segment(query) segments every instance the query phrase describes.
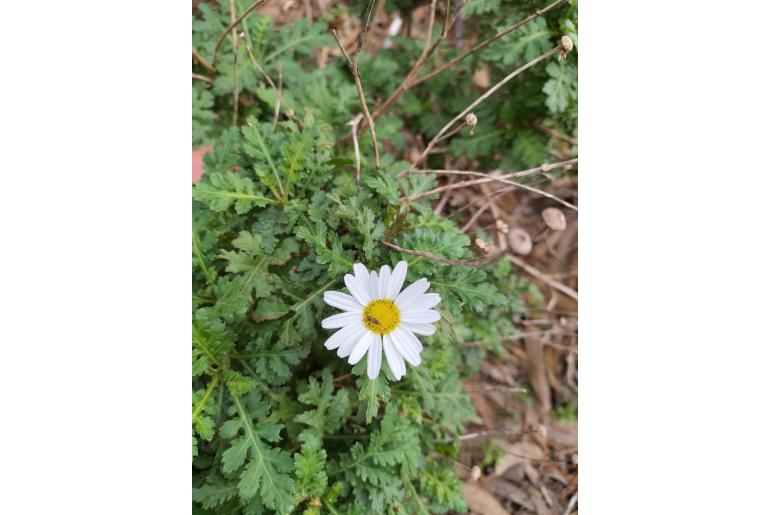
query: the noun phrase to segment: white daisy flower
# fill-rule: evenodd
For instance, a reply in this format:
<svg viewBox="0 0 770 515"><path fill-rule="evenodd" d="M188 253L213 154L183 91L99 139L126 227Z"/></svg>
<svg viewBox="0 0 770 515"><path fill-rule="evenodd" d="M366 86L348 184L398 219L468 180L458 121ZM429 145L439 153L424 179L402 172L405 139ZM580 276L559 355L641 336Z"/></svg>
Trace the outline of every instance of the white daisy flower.
<svg viewBox="0 0 770 515"><path fill-rule="evenodd" d="M324 319L321 324L323 328L332 329L340 328L324 344L327 349L336 349L339 357L348 357L349 364L357 364L368 352L367 374L370 379L376 379L381 367L383 349L389 366L398 381L406 372L405 361L416 367L421 363L420 353L423 347L416 335L433 335L436 328L431 324L440 320L440 314L432 309L441 301L437 293L426 293L430 283L423 277L401 291L407 272L407 263L401 260L392 271L388 265L382 266L379 273L369 270L359 262L353 265L354 275L346 274L344 280L350 294L334 291L324 292L324 301L329 305L344 311Z"/></svg>

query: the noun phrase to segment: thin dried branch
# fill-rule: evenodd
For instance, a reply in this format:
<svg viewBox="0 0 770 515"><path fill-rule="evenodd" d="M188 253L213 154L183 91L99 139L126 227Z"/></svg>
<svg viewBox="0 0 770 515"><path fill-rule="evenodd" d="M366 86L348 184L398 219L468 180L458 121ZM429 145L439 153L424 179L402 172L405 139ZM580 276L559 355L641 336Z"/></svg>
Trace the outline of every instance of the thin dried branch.
<svg viewBox="0 0 770 515"><path fill-rule="evenodd" d="M380 160L378 144L375 127L365 98L361 81L360 74L357 64L351 58L345 50L338 36L336 29L332 28L332 33L344 57L353 76L359 98L363 111L364 116L367 120L374 149L375 163L375 168L380 168Z"/></svg>
<svg viewBox="0 0 770 515"><path fill-rule="evenodd" d="M443 127L428 144L421 154L413 163L411 169L413 169L424 160L441 137L459 121L461 120L477 106L508 82L522 72L540 62L560 52L563 54L571 50L572 44L570 38L562 38L570 41L567 46L563 40L560 44L538 57L518 68L496 84L490 88L482 95Z"/></svg>
<svg viewBox="0 0 770 515"><path fill-rule="evenodd" d="M192 78L195 79L203 81L209 84L213 83L212 79L206 76L194 73L192 73Z"/></svg>
<svg viewBox="0 0 770 515"><path fill-rule="evenodd" d="M347 124L351 126L352 139L354 144L355 164L355 176L357 187L360 183L360 177L361 165L360 152L357 134L358 125L363 118L363 114L359 113Z"/></svg>
<svg viewBox="0 0 770 515"><path fill-rule="evenodd" d="M578 144L578 140L542 123L543 122L538 121L534 123L535 127L553 138L561 140L574 146Z"/></svg>
<svg viewBox="0 0 770 515"><path fill-rule="evenodd" d="M474 53L485 48L495 41L516 30L536 18L544 14L564 2L566 0L558 0L544 8L536 11L532 14L493 36L479 43L467 51L442 65L425 75L415 80L411 85L411 87L415 86L435 76L452 67Z"/></svg>
<svg viewBox="0 0 770 515"><path fill-rule="evenodd" d="M441 257L425 251L420 251L403 248L388 241L381 240L380 243L390 248L403 253L426 258L439 263L451 265L470 266L480 267L492 261L499 259L505 252L505 250L500 250L487 255L469 259L450 259Z"/></svg>
<svg viewBox="0 0 770 515"><path fill-rule="evenodd" d="M528 429L496 429L464 434L459 436L459 440L464 441L479 438L485 438L495 436L517 435L517 436L535 432L534 430Z"/></svg>
<svg viewBox="0 0 770 515"><path fill-rule="evenodd" d="M433 173L453 176L460 175L483 177L480 179L475 179L456 183L452 183L441 186L428 191L401 198L401 200L408 202L414 201L434 194L460 188L492 182L499 182L507 184L535 193L539 194L556 201L576 211L579 209L572 204L562 199L540 189L517 182L509 180L509 177L518 177L531 175L537 173L546 172L553 169L570 166L576 163L579 159L575 158L567 161L545 164L533 169L501 175L495 175L488 173L470 171L448 170L418 170L411 173Z"/></svg>
<svg viewBox="0 0 770 515"><path fill-rule="evenodd" d="M212 67L215 68L218 61L219 49L227 34L237 27L243 19L266 0L258 0L248 8L241 16L236 19L231 18L231 23L223 32L219 37L215 46L213 59L212 60ZM235 11L232 7L230 11Z"/></svg>
<svg viewBox="0 0 770 515"><path fill-rule="evenodd" d="M273 81L258 62L255 56L251 45L250 38L247 36L245 39L247 51L248 54L252 63L255 67L261 74L266 80L273 89L278 94L278 89Z"/></svg>
<svg viewBox="0 0 770 515"><path fill-rule="evenodd" d="M378 3L377 0L370 0L367 6L367 12L366 10L364 25L359 35L357 44L356 49L353 55L353 62L357 65L359 56L363 46L366 36L368 32L373 14L376 12L375 5Z"/></svg>
<svg viewBox="0 0 770 515"><path fill-rule="evenodd" d="M491 206L491 202L488 200L484 205L473 214L465 225L461 228L461 232L465 233L472 228L480 216Z"/></svg>
<svg viewBox="0 0 770 515"><path fill-rule="evenodd" d="M546 163L537 167L517 172L506 172L503 170L496 170L493 172L504 172L503 175L497 176L484 172L455 170L433 169L404 171L399 174L398 178L408 174L426 174L431 173L449 175L463 175L485 177L485 179L479 180L467 181L476 184L480 184L486 182L492 182L498 179L503 179L524 177L546 172L560 168L568 168L578 163L578 158L573 158L568 160L551 163Z"/></svg>
<svg viewBox="0 0 770 515"><path fill-rule="evenodd" d="M277 90L276 89L277 95L274 111L274 115L272 127L274 131L278 122L279 116L282 97L283 68L280 64L279 71L279 84Z"/></svg>
<svg viewBox="0 0 770 515"><path fill-rule="evenodd" d="M192 48L192 56L210 73L216 73L216 69L194 48Z"/></svg>
<svg viewBox="0 0 770 515"><path fill-rule="evenodd" d="M507 258L516 265L521 268L529 274L556 290L568 296L577 301L578 299L578 295L576 291L550 277L527 263L522 259L517 256L509 254Z"/></svg>
<svg viewBox="0 0 770 515"><path fill-rule="evenodd" d="M472 347L483 346L492 343L511 343L517 340L532 337L553 335L557 336L572 335L576 334L575 331L552 329L548 329L540 331L530 331L521 333L514 335L505 336L500 338L480 340L462 343L461 346L466 347ZM577 348L572 347L559 344L545 340L540 340L539 343L544 345L575 354L579 354Z"/></svg>
<svg viewBox="0 0 770 515"><path fill-rule="evenodd" d="M233 52L233 102L232 125L237 127L238 113L238 102L239 98L238 91L238 70L237 66L238 46L238 35L236 31L231 31ZM235 2L234 0L229 0L229 7L231 23L231 27L237 25Z"/></svg>
<svg viewBox="0 0 770 515"><path fill-rule="evenodd" d="M412 82L427 59L437 46L431 47L433 28L435 20L437 0L431 0L430 12L425 43L421 52L416 62L398 87L383 104L376 109L374 115L374 119L378 119L381 115L385 113L400 96L411 87ZM438 41L446 37L442 30L442 37Z"/></svg>

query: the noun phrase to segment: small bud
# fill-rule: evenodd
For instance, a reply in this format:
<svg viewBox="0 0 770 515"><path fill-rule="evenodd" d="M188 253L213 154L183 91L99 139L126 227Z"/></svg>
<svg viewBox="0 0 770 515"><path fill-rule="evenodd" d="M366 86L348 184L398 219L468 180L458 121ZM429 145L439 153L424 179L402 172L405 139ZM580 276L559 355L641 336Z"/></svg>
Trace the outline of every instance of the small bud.
<svg viewBox="0 0 770 515"><path fill-rule="evenodd" d="M542 217L549 228L555 231L563 231L566 227L566 219L564 215L560 210L556 208L551 207L545 209L542 213Z"/></svg>
<svg viewBox="0 0 770 515"><path fill-rule="evenodd" d="M470 132L469 130L470 135L473 135L476 126L478 121L478 119L476 115L472 113L470 113L466 115L465 120L466 125L470 127Z"/></svg>
<svg viewBox="0 0 770 515"><path fill-rule="evenodd" d="M530 235L523 228L515 227L509 231L507 236L510 247L514 253L522 255L527 255L531 252L533 245Z"/></svg>
<svg viewBox="0 0 770 515"><path fill-rule="evenodd" d="M476 465L474 465L471 470L470 472L470 476L471 478L474 482L478 481L481 476L481 469Z"/></svg>
<svg viewBox="0 0 770 515"><path fill-rule="evenodd" d="M562 36L560 43L561 49L560 54L560 58L565 58L568 53L573 49L574 44L570 37L566 36Z"/></svg>

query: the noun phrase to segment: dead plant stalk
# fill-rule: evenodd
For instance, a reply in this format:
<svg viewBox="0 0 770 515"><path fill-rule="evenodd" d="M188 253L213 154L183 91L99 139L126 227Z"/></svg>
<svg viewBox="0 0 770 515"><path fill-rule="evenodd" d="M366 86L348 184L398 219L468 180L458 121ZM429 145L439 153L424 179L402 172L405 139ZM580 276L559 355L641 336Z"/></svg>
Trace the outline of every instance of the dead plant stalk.
<svg viewBox="0 0 770 515"><path fill-rule="evenodd" d="M375 167L380 169L380 158L378 144L375 127L365 97L361 81L360 72L358 66L358 60L369 27L370 21L374 8L375 0L370 0L367 10L365 25L360 35L356 49L352 57L346 52L338 36L336 29L331 29L332 34L342 54L346 60L349 69L353 76L360 103L361 103L363 114L368 124L369 129L374 149Z"/></svg>
<svg viewBox="0 0 770 515"><path fill-rule="evenodd" d="M568 51L561 42L560 44L536 58L513 71L503 79L493 86L456 116L441 129L428 144L417 159L413 162L412 167L408 170L414 170L418 164L424 160L443 135L454 126L457 122L461 120L477 106L520 73L555 54Z"/></svg>

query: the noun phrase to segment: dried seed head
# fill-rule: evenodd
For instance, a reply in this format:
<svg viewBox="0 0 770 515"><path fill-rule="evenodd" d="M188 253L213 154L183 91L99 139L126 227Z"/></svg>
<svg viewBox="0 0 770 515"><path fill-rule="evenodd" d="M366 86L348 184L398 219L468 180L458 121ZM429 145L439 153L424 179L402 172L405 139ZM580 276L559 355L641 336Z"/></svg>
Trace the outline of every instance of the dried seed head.
<svg viewBox="0 0 770 515"><path fill-rule="evenodd" d="M491 254L495 250L493 245L479 238L478 238L476 239L475 240L475 244L480 248L487 254Z"/></svg>
<svg viewBox="0 0 770 515"><path fill-rule="evenodd" d="M556 208L550 207L545 209L542 213L542 217L549 228L555 231L563 231L566 227L566 219L562 211Z"/></svg>
<svg viewBox="0 0 770 515"><path fill-rule="evenodd" d="M481 477L481 468L476 465L474 465L470 471L470 475L471 479L475 482Z"/></svg>
<svg viewBox="0 0 770 515"><path fill-rule="evenodd" d="M468 113L465 118L465 122L469 127L474 128L477 124L478 120L477 116L473 113Z"/></svg>
<svg viewBox="0 0 770 515"><path fill-rule="evenodd" d="M562 36L560 43L561 48L560 53L560 58L565 58L568 53L572 50L574 46L573 42L570 37L566 36Z"/></svg>
<svg viewBox="0 0 770 515"><path fill-rule="evenodd" d="M528 255L531 251L533 246L531 237L525 230L519 227L515 227L508 232L507 238L512 251L517 254L524 255Z"/></svg>

